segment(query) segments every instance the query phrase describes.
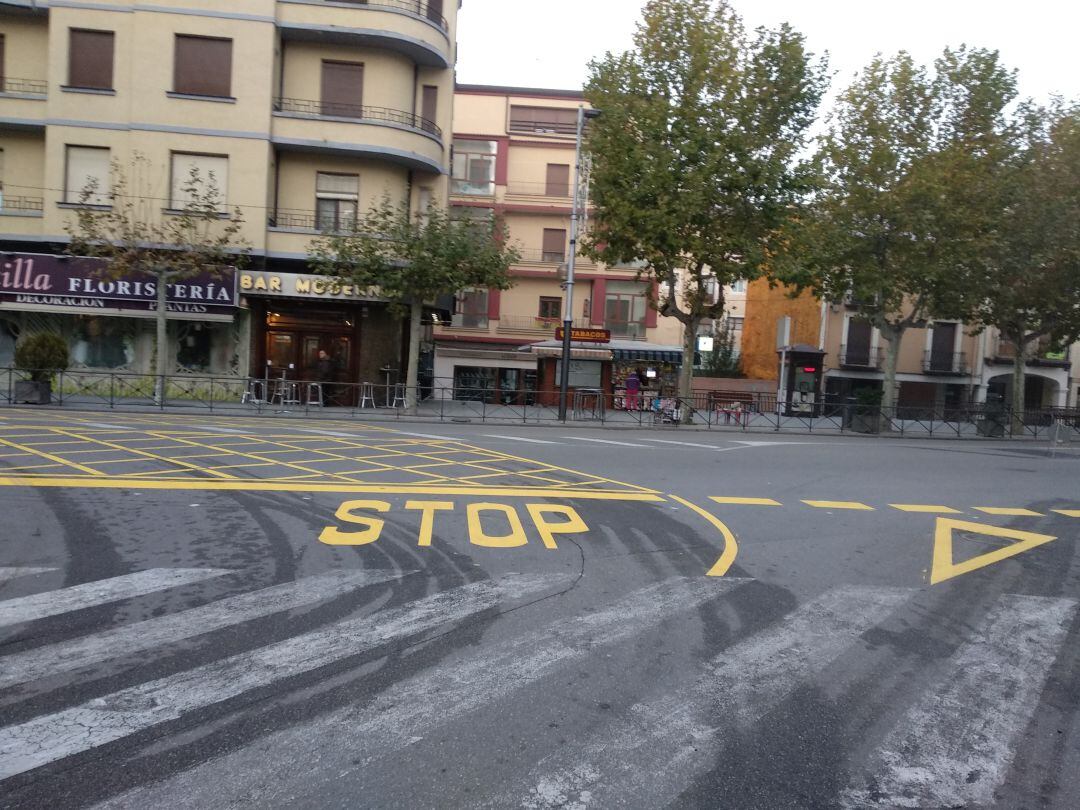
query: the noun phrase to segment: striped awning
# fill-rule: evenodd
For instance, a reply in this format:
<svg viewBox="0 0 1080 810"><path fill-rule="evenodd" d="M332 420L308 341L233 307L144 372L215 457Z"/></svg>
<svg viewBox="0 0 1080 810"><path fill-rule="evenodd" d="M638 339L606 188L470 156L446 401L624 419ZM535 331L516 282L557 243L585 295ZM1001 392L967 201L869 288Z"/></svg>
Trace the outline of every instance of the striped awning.
<svg viewBox="0 0 1080 810"><path fill-rule="evenodd" d="M632 348L615 348L611 350L614 360L655 362L659 363L682 364L682 351L677 349L663 349L630 347ZM695 354L695 363L698 358Z"/></svg>

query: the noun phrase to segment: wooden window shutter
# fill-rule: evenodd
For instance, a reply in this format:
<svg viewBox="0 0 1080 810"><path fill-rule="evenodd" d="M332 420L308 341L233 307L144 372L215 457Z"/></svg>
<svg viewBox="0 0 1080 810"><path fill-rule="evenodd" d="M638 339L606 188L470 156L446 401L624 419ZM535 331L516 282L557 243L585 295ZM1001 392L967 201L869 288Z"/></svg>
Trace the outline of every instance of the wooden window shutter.
<svg viewBox="0 0 1080 810"><path fill-rule="evenodd" d="M174 64L174 91L183 94L217 97L231 97L232 40L178 34L175 41Z"/></svg>
<svg viewBox="0 0 1080 810"><path fill-rule="evenodd" d="M425 85L423 88L421 117L426 120L421 122L421 129L429 130L428 122L435 126L437 119L438 97L438 86Z"/></svg>
<svg viewBox="0 0 1080 810"><path fill-rule="evenodd" d="M544 229L543 234L543 246L542 250L545 261L563 261L565 258L566 246L566 229Z"/></svg>
<svg viewBox="0 0 1080 810"><path fill-rule="evenodd" d="M549 164L547 166L545 190L545 195L563 197L569 196L570 173L570 166L567 164Z"/></svg>
<svg viewBox="0 0 1080 810"><path fill-rule="evenodd" d="M359 118L363 117L363 63L356 63L326 60L322 61L321 91L321 110L324 115Z"/></svg>
<svg viewBox="0 0 1080 810"><path fill-rule="evenodd" d="M69 29L68 87L109 90L113 89L114 33L109 31L96 31L77 29Z"/></svg>

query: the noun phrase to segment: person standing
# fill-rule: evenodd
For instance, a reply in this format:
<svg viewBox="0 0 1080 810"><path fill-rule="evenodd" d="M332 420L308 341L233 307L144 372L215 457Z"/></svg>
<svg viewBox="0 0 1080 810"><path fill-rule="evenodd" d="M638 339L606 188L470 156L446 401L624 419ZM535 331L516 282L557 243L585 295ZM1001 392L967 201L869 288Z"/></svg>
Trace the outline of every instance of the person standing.
<svg viewBox="0 0 1080 810"><path fill-rule="evenodd" d="M315 368L316 378L320 384L321 400L324 406L328 403L329 397L329 390L330 385L335 379L335 362L325 350L320 349L318 353L318 357Z"/></svg>
<svg viewBox="0 0 1080 810"><path fill-rule="evenodd" d="M641 380L636 370L632 370L625 380L626 396L626 410L631 411L635 411L639 409L639 400L640 396Z"/></svg>

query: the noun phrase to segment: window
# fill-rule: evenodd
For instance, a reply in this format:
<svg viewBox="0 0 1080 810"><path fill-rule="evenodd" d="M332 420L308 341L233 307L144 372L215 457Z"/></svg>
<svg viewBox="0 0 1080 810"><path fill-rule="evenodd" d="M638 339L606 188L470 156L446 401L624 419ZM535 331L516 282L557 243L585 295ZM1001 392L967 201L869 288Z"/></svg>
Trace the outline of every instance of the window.
<svg viewBox="0 0 1080 810"><path fill-rule="evenodd" d="M512 105L510 112L509 131L548 134L575 134L577 122L577 108L549 108Z"/></svg>
<svg viewBox="0 0 1080 810"><path fill-rule="evenodd" d="M438 96L438 86L424 85L422 95L421 128L429 132L436 132L437 124Z"/></svg>
<svg viewBox="0 0 1080 810"><path fill-rule="evenodd" d="M744 279L739 279L732 282L729 286L730 292L738 294L746 293L747 287L747 281Z"/></svg>
<svg viewBox="0 0 1080 810"><path fill-rule="evenodd" d="M321 231L337 232L354 230L357 222L358 204L358 174L341 174L318 172L316 179L316 227Z"/></svg>
<svg viewBox="0 0 1080 810"><path fill-rule="evenodd" d="M321 114L331 116L358 118L364 117L363 106L363 87L364 65L360 63L323 60L321 78Z"/></svg>
<svg viewBox="0 0 1080 810"><path fill-rule="evenodd" d="M566 251L566 229L544 229L543 234L542 261L547 262L556 262L560 263L565 261Z"/></svg>
<svg viewBox="0 0 1080 810"><path fill-rule="evenodd" d="M428 19L433 22L440 25L442 24L443 0L427 0L426 7L426 14Z"/></svg>
<svg viewBox="0 0 1080 810"><path fill-rule="evenodd" d="M724 319L725 328L733 331L740 331L743 329L744 321L744 317L733 317L729 316Z"/></svg>
<svg viewBox="0 0 1080 810"><path fill-rule="evenodd" d="M497 143L493 141L459 140L454 140L453 153L453 170L451 188L451 193L464 195L493 196L495 192L495 171Z"/></svg>
<svg viewBox="0 0 1080 810"><path fill-rule="evenodd" d="M645 319L647 311L647 300L642 285L634 282L609 282L606 289L605 308L605 325L615 337L643 338L645 334Z"/></svg>
<svg viewBox="0 0 1080 810"><path fill-rule="evenodd" d="M94 205L108 205L110 188L110 152L108 148L78 146L66 146L66 169L64 201L68 203L84 203Z"/></svg>
<svg viewBox="0 0 1080 810"><path fill-rule="evenodd" d="M228 157L224 156L183 153L172 153L170 209L181 210L189 206L193 201L193 191L198 191L205 201L210 193L216 197L218 212L227 212L228 172ZM195 176L199 179L198 190L190 187Z"/></svg>
<svg viewBox="0 0 1080 810"><path fill-rule="evenodd" d="M69 339L72 360L77 366L95 368L126 368L135 360L135 341L134 328L129 319L92 316L77 316L73 326L73 333Z"/></svg>
<svg viewBox="0 0 1080 810"><path fill-rule="evenodd" d="M69 33L68 87L104 90L113 90L114 33L110 31L101 31L77 29L72 28Z"/></svg>
<svg viewBox="0 0 1080 810"><path fill-rule="evenodd" d="M488 291L484 289L463 290L455 295L455 308L452 320L452 327L486 329L488 325Z"/></svg>
<svg viewBox="0 0 1080 810"><path fill-rule="evenodd" d="M551 164L547 164L545 191L545 196L566 197L570 196L570 166L567 164Z"/></svg>
<svg viewBox="0 0 1080 810"><path fill-rule="evenodd" d="M214 97L231 98L232 40L179 34L175 37L174 64L174 92L181 94Z"/></svg>
<svg viewBox="0 0 1080 810"><path fill-rule="evenodd" d="M561 317L562 299L558 297L540 297L538 317L543 320L559 320Z"/></svg>

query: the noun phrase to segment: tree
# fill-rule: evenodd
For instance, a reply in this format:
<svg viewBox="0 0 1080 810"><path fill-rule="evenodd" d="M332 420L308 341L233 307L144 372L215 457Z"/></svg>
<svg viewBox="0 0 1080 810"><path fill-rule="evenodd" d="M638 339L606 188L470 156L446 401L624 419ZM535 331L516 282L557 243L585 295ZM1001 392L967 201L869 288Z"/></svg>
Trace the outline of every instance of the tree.
<svg viewBox="0 0 1080 810"><path fill-rule="evenodd" d="M823 62L812 59L801 36L786 26L748 36L729 2L707 3L696 0L649 0L634 38L635 49L591 63L585 96L603 114L592 122L588 137L595 216L593 232L585 240L587 254L609 264L637 262L643 266L637 277L650 282L651 307L683 323L683 359L679 382L680 397L691 395L695 342L700 322L724 315L723 286L739 279L753 279L768 273L795 205L808 191L812 175L798 159L826 82Z"/></svg>
<svg viewBox="0 0 1080 810"><path fill-rule="evenodd" d="M1025 366L1033 348L1043 341L1062 348L1080 339L1080 188L1080 105L1056 103L1048 109L1023 105L1015 123L1016 147L1008 160L1000 161L991 190L998 219L984 253L968 264L965 274L969 304L968 317L978 325L995 327L1015 348L1012 390L1013 432L1023 432Z"/></svg>
<svg viewBox="0 0 1080 810"><path fill-rule="evenodd" d="M156 403L162 400L168 367L165 360L168 327L167 290L169 284L204 273L223 275L230 267L239 268L246 263L250 245L241 236L244 219L238 207L229 215L223 214L223 199L212 172L205 177L194 167L181 187L182 206L160 214L161 203L151 195L130 194L128 179L121 165L115 160L111 167L110 190L102 192L92 183L82 190L74 221L64 226L71 239L67 251L70 255L106 259L104 277L114 279L142 275L153 276L155 288L156 341L153 366ZM136 154L132 162L136 173L152 167L144 156ZM107 206L95 204L103 199Z"/></svg>
<svg viewBox="0 0 1080 810"><path fill-rule="evenodd" d="M506 289L511 286L509 267L521 257L515 247L506 246L506 234L502 224L494 220L454 221L444 209L432 205L424 212L411 213L407 202L397 205L385 198L368 212L361 231L322 235L310 247L310 263L315 272L336 277L343 282L365 288L376 288L398 314L409 314L410 334L406 381L406 402L409 413L415 413L417 398L419 350L424 302L467 288Z"/></svg>
<svg viewBox="0 0 1080 810"><path fill-rule="evenodd" d="M705 375L711 377L722 377L737 378L743 376L739 354L735 347L735 334L726 318L717 330L713 330L713 350L703 355Z"/></svg>
<svg viewBox="0 0 1080 810"><path fill-rule="evenodd" d="M890 59L877 57L839 97L816 158L821 176L822 189L802 212L792 242L784 280L833 301L847 301L878 329L886 341L882 406L884 414L895 408L897 361L903 335L910 328L925 325L930 319L959 317L965 297L965 279L959 268L983 251L993 227L993 209L985 194L994 163L1003 156L1007 140L1004 110L1015 94L1015 75L1001 66L995 51L948 49L937 61L933 79L904 52Z"/></svg>

